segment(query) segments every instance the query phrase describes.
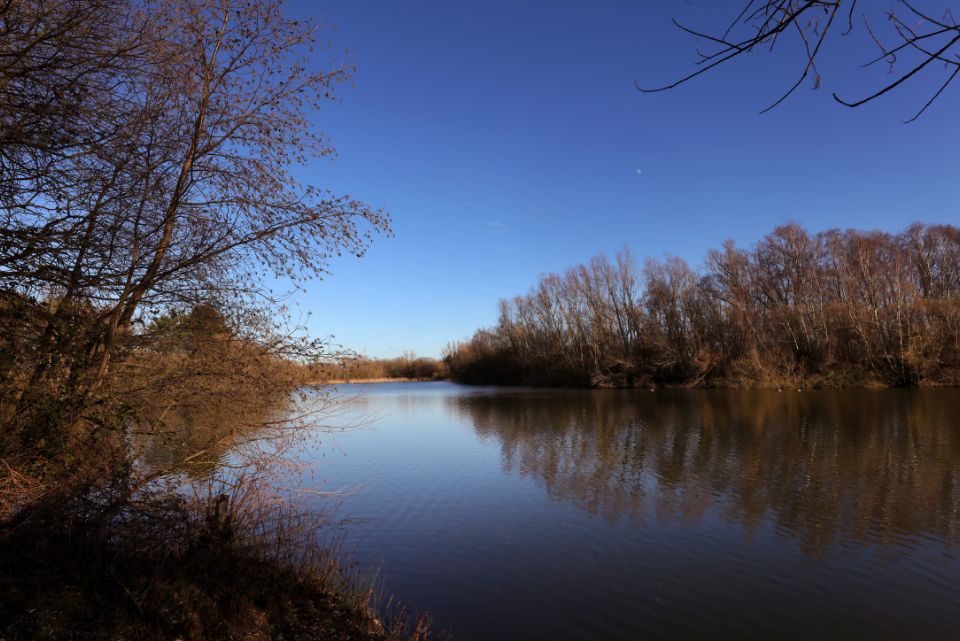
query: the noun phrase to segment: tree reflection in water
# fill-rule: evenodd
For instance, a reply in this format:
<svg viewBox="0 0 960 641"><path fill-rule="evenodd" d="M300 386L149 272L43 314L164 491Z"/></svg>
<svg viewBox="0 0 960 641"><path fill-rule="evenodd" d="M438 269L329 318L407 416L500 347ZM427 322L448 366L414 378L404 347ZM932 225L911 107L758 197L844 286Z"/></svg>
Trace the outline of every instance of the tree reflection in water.
<svg viewBox="0 0 960 641"><path fill-rule="evenodd" d="M670 519L696 523L711 509L751 531L770 520L781 534L798 540L805 552L820 556L840 544L901 544L913 537L931 537L951 548L956 543L960 506L960 393L953 390L840 390L805 392L691 391L526 391L450 396L455 413L469 418L479 436L500 441L504 469L541 480L550 495L610 520ZM909 546L897 546L888 552L903 553Z"/></svg>

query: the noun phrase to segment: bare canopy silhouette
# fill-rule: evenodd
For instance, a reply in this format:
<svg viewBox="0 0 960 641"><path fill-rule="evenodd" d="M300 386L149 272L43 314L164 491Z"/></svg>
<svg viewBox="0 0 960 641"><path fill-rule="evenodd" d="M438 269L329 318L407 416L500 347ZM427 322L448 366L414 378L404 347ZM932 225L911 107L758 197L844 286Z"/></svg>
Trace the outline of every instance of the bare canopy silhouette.
<svg viewBox="0 0 960 641"><path fill-rule="evenodd" d="M951 226L915 224L899 234L836 229L812 235L795 223L777 227L751 248L741 250L731 241L708 253L701 270L692 269L683 259L647 260L641 268L627 249L611 260L602 255L559 274L545 274L528 294L501 301L498 324L446 349L446 358L451 376L465 382L482 383L629 386L673 385L750 387L956 384L960 377L960 229Z"/></svg>

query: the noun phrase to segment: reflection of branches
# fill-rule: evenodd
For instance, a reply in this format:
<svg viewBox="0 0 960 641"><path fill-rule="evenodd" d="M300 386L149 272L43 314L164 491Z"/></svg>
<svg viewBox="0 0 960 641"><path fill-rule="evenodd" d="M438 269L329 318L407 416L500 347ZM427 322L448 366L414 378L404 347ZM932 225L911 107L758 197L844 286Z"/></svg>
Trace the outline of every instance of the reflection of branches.
<svg viewBox="0 0 960 641"><path fill-rule="evenodd" d="M696 521L711 509L749 530L764 522L776 524L777 531L795 538L806 551L819 556L839 544L854 542L888 544L906 535L927 535L954 546L960 498L954 472L960 456L960 442L951 427L960 400L951 394L923 393L900 396L847 391L840 394L829 392L807 394L700 392L644 394L635 392L558 393L539 395L472 395L455 398L460 414L469 418L479 436L494 436L500 444L504 469L541 481L549 495L615 522L621 518Z"/></svg>
<svg viewBox="0 0 960 641"><path fill-rule="evenodd" d="M761 112L765 112L785 101L813 72L815 89L820 86L822 80L815 64L831 27L844 4L844 0L769 0L765 2L750 0L721 35L716 36L687 27L674 20L674 24L684 32L718 46L710 53L698 52L698 69L667 85L650 88L636 86L642 93L654 93L674 88L691 80L730 60L763 46L772 50L783 33L796 30L804 50L805 64L799 77L779 98ZM960 37L960 26L948 11L941 20L915 7L906 0L898 0L906 10L902 15L892 11L885 15L896 33L899 43L892 47L886 46L873 29L867 15L863 16L867 32L882 54L865 65L870 66L883 59L892 67L898 62L898 54L909 51L919 55L908 64L909 69L877 90L861 99L847 100L833 94L836 101L848 107L856 107L872 101L906 82L934 61L940 62L950 71L946 79L921 108L908 122L915 120L935 101L960 73L960 55L955 54ZM840 35L848 35L853 30L853 16L858 0L851 0L845 10L847 26ZM741 26L747 33L741 37L734 36Z"/></svg>

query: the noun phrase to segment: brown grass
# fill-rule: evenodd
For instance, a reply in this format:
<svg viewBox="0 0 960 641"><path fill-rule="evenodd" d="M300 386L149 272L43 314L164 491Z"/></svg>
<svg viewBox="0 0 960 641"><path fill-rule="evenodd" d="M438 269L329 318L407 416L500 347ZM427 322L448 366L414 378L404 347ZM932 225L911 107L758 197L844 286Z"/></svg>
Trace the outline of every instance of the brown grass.
<svg viewBox="0 0 960 641"><path fill-rule="evenodd" d="M270 500L251 485L229 499L202 493L194 497L156 487L133 499L114 496L109 487L89 487L66 494L49 495L0 524L0 637L3 641L78 639L124 639L201 641L322 639L372 641L429 639L430 630L426 618L409 619L396 612L386 621L370 609L373 593L369 582L343 568L337 561L336 547L317 545L325 537L321 518L295 511L282 502Z"/></svg>

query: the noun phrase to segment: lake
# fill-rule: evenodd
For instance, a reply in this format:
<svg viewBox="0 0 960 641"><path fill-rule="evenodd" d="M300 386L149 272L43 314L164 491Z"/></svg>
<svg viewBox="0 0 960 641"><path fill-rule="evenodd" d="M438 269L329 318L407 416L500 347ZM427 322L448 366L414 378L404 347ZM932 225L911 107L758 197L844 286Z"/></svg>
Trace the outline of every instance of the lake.
<svg viewBox="0 0 960 641"><path fill-rule="evenodd" d="M384 591L432 615L436 626L451 631L455 640L674 639L960 639L960 389L777 391L707 390L545 390L466 387L442 382L338 386L337 391L345 400L332 424L363 423L362 427L324 436L306 448L306 486L325 491L350 488L336 514L346 519L344 549L366 569L379 569Z"/></svg>

